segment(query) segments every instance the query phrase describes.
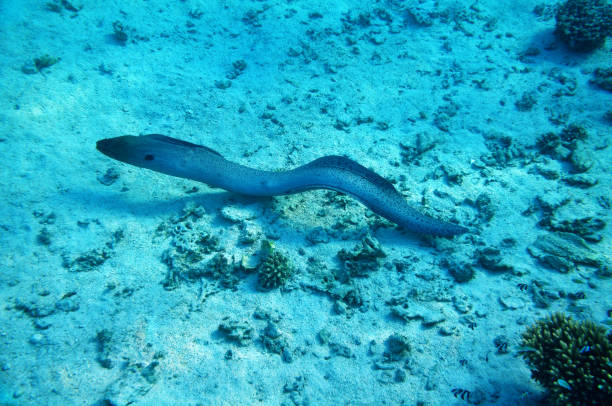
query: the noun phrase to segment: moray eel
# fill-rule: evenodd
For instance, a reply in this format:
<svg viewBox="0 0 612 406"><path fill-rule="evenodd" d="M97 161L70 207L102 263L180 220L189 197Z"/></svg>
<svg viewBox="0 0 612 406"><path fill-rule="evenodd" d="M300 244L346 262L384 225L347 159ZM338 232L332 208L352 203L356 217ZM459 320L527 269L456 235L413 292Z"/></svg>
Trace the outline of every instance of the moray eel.
<svg viewBox="0 0 612 406"><path fill-rule="evenodd" d="M253 169L227 160L219 153L209 148L158 134L139 136L123 136L99 140L96 146L99 151L113 159L139 167L174 176L198 181L239 194L255 196L270 196L291 194L313 189L331 189L354 197L374 212L407 230L418 233L449 237L467 232L467 228L428 216L409 206L404 198L391 183L376 173L349 159L341 156L325 156L297 168L286 171L268 171Z"/></svg>

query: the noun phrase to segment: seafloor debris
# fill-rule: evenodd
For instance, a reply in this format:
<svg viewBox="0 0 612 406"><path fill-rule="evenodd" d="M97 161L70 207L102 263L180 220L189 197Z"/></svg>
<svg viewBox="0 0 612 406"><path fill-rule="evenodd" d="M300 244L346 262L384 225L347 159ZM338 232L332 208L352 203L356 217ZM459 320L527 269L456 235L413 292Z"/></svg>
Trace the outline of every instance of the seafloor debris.
<svg viewBox="0 0 612 406"><path fill-rule="evenodd" d="M407 322L415 320L420 320L423 327L432 327L440 323L444 322L447 318L442 306L426 305L416 302L410 304L406 303L402 305L395 305L391 306L391 314Z"/></svg>
<svg viewBox="0 0 612 406"><path fill-rule="evenodd" d="M106 186L109 186L116 182L119 178L120 174L115 167L111 167L102 175L97 176L97 180L102 184Z"/></svg>
<svg viewBox="0 0 612 406"><path fill-rule="evenodd" d="M96 248L79 255L71 261L64 255L63 262L64 267L77 272L87 272L96 269L106 262L111 256L111 251L105 248Z"/></svg>
<svg viewBox="0 0 612 406"><path fill-rule="evenodd" d="M566 176L561 179L564 183L570 186L578 188L585 189L592 187L598 184L598 179L593 176L589 175L581 174Z"/></svg>
<svg viewBox="0 0 612 406"><path fill-rule="evenodd" d="M170 237L170 246L162 255L161 260L169 269L162 283L165 289L170 290L175 289L181 281L196 281L204 277L210 278L216 281L222 286L228 288L235 288L238 283L243 276L239 267L231 256L223 254L218 236L210 233L210 225L205 214L203 207L188 203L179 215L172 217L158 226L156 233L156 237ZM211 256L214 253L218 255Z"/></svg>
<svg viewBox="0 0 612 406"><path fill-rule="evenodd" d="M476 251L477 262L481 267L489 271L498 273L509 272L513 271L514 267L511 263L506 257L502 256L502 253L500 249L491 247L487 247Z"/></svg>
<svg viewBox="0 0 612 406"><path fill-rule="evenodd" d="M84 5L79 5L77 6L73 5L70 1L66 0L54 0L46 3L45 8L50 11L58 13L61 13L63 9L76 13L82 9Z"/></svg>
<svg viewBox="0 0 612 406"><path fill-rule="evenodd" d="M441 263L442 266L447 269L450 274L454 279L458 283L464 283L468 282L474 278L475 274L474 267L470 263L458 261L447 259L443 259Z"/></svg>
<svg viewBox="0 0 612 406"><path fill-rule="evenodd" d="M155 359L148 363L127 361L122 366L121 375L106 388L103 398L102 403L112 405L125 405L135 403L150 391L153 386L158 380L160 360L163 356L159 353L154 354Z"/></svg>
<svg viewBox="0 0 612 406"><path fill-rule="evenodd" d="M122 22L118 21L114 21L112 24L113 30L113 37L117 43L121 45L125 45L127 43L128 37L127 33L125 32L125 28Z"/></svg>
<svg viewBox="0 0 612 406"><path fill-rule="evenodd" d="M596 68L593 74L593 78L589 82L593 84L604 90L612 92L612 68Z"/></svg>
<svg viewBox="0 0 612 406"><path fill-rule="evenodd" d="M575 217L570 214L557 211L550 219L550 223L549 228L552 230L572 233L576 234L590 242L599 242L603 240L602 230L606 227L606 223L603 219L591 216L581 217Z"/></svg>
<svg viewBox="0 0 612 406"><path fill-rule="evenodd" d="M218 326L218 331L223 334L225 338L236 343L241 346L246 346L253 340L255 332L254 328L246 321L241 321L228 317L226 317L224 321Z"/></svg>
<svg viewBox="0 0 612 406"><path fill-rule="evenodd" d="M221 286L228 288L235 289L242 278L238 266L234 263L232 258L227 253L219 252L202 267L193 270L201 274L188 273L192 278L196 278L201 275L218 281Z"/></svg>
<svg viewBox="0 0 612 406"><path fill-rule="evenodd" d="M95 360L104 368L111 369L113 366L113 362L110 357L112 353L112 348L111 344L112 338L112 332L107 329L103 329L98 331L93 341L96 343L96 349L98 354Z"/></svg>
<svg viewBox="0 0 612 406"><path fill-rule="evenodd" d="M368 235L362 239L360 243L358 244L350 251L343 249L338 253L338 257L342 263L342 268L344 275L339 275L341 280L347 281L354 276L363 277L376 270L381 266L381 258L387 257L379 242L373 237Z"/></svg>
<svg viewBox="0 0 612 406"><path fill-rule="evenodd" d="M344 344L339 342L333 338L332 334L328 329L324 328L325 329L320 330L317 336L318 340L321 345L325 345L329 348L331 356L340 356L346 358L354 358L355 356L351 348Z"/></svg>
<svg viewBox="0 0 612 406"><path fill-rule="evenodd" d="M261 208L252 205L246 206L240 205L225 205L220 212L222 217L227 220L234 223L241 223L248 220L252 220L256 218L261 217L263 213Z"/></svg>
<svg viewBox="0 0 612 406"><path fill-rule="evenodd" d="M51 56L49 54L45 54L41 56L34 58L32 62L28 62L23 65L21 69L23 73L30 74L34 74L40 72L44 69L49 67L59 62L62 58Z"/></svg>
<svg viewBox="0 0 612 406"><path fill-rule="evenodd" d="M289 363L293 361L293 354L288 344L288 341L285 336L280 330L275 323L269 320L260 337L261 343L266 350L271 353L280 354L283 361Z"/></svg>
<svg viewBox="0 0 612 406"><path fill-rule="evenodd" d="M437 133L423 132L419 132L411 139L415 141L410 143L404 142L400 143L402 162L407 165L419 165L420 161L424 154L433 149L443 141L443 137Z"/></svg>
<svg viewBox="0 0 612 406"><path fill-rule="evenodd" d="M405 359L411 351L411 347L409 338L404 335L398 333L394 333L388 337L385 343L386 350L384 351L383 356L385 361L399 361Z"/></svg>
<svg viewBox="0 0 612 406"><path fill-rule="evenodd" d="M490 167L505 168L511 166L524 166L533 160L531 154L527 152L522 144L512 137L506 134L500 133L491 133L485 135L485 144L490 153L481 155L480 158L483 163Z"/></svg>
<svg viewBox="0 0 612 406"><path fill-rule="evenodd" d="M537 103L536 93L531 91L529 92L524 92L521 97L515 102L515 106L518 111L523 112L531 111Z"/></svg>
<svg viewBox="0 0 612 406"><path fill-rule="evenodd" d="M547 267L565 273L575 270L578 265L584 265L594 267L605 267L606 265L601 257L591 249L585 241L579 236L575 234L564 232L557 232L540 235L532 245L528 247L528 252L542 264Z"/></svg>
<svg viewBox="0 0 612 406"><path fill-rule="evenodd" d="M525 298L512 293L502 294L498 299L498 300L504 310L515 310L526 307L528 302Z"/></svg>

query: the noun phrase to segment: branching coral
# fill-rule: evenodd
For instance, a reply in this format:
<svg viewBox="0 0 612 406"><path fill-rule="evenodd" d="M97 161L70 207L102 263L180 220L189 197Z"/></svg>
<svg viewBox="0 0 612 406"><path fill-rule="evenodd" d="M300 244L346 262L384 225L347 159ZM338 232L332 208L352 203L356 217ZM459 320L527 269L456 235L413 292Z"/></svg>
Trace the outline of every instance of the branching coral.
<svg viewBox="0 0 612 406"><path fill-rule="evenodd" d="M531 368L533 378L548 390L550 399L553 404L578 406L585 405L607 405L612 397L612 333L606 335L606 330L590 321L577 322L561 313L557 313L535 323L524 332L522 356Z"/></svg>
<svg viewBox="0 0 612 406"><path fill-rule="evenodd" d="M287 258L283 254L275 250L270 243L267 251L264 246L264 250L269 252L258 268L258 288L266 290L276 288L285 284L288 279L293 275L294 269Z"/></svg>
<svg viewBox="0 0 612 406"><path fill-rule="evenodd" d="M609 5L606 0L568 0L559 7L556 16L556 23L555 34L573 50L585 52L593 50L600 47L604 44L606 37L612 35L612 6Z"/></svg>

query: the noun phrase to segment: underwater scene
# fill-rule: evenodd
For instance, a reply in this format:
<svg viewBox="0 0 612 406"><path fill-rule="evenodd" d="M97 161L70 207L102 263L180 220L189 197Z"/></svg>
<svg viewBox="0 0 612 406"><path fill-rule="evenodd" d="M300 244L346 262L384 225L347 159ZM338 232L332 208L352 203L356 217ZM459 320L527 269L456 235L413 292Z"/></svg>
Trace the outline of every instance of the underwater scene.
<svg viewBox="0 0 612 406"><path fill-rule="evenodd" d="M612 37L612 6L608 0L338 0L5 0L0 3L0 200L0 405L281 405L285 406L612 405Z"/></svg>

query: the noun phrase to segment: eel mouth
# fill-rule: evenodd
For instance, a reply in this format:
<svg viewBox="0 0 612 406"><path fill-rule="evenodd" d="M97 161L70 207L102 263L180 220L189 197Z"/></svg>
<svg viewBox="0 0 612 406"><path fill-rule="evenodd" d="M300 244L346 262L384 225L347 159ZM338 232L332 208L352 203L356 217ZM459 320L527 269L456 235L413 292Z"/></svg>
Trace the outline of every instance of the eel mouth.
<svg viewBox="0 0 612 406"><path fill-rule="evenodd" d="M113 152L116 151L120 143L117 138L107 138L109 139L104 139L96 141L96 149L102 153L114 159Z"/></svg>
<svg viewBox="0 0 612 406"><path fill-rule="evenodd" d="M141 149L139 146L138 137L127 135L117 137L98 140L96 143L96 149L105 155L116 160L130 164L137 165L136 161Z"/></svg>

